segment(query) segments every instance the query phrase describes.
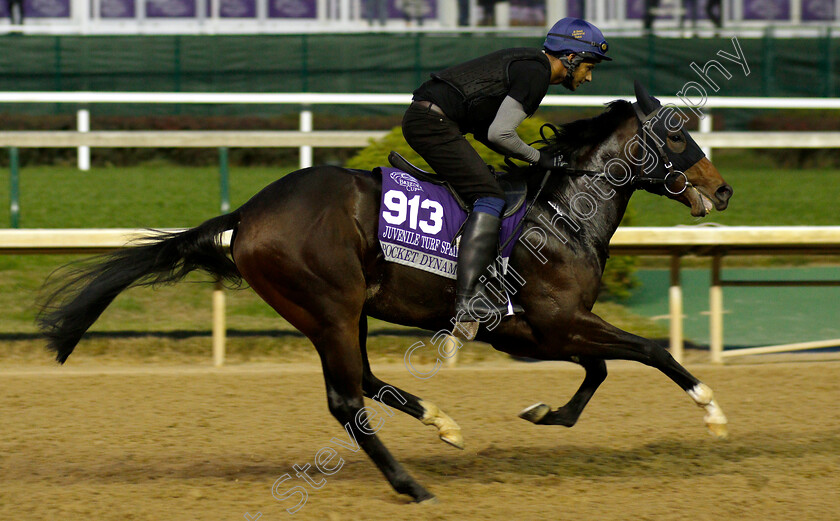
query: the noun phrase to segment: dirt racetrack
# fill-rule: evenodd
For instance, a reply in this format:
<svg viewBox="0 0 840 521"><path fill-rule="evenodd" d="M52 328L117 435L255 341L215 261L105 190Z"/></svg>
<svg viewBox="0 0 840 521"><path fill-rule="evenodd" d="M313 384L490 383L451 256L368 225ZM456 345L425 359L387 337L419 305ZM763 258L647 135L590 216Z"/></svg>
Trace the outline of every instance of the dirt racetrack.
<svg viewBox="0 0 840 521"><path fill-rule="evenodd" d="M437 505L413 505L394 493L365 455L336 447L345 464L317 490L310 487L307 503L293 516L284 510L295 505L297 496L282 503L272 497L272 484L296 465L312 464L315 454L344 432L328 413L319 367L307 364L238 366L216 370L205 367L124 367L4 368L0 371L0 516L3 520L68 519L237 520L260 519L379 520L716 520L840 520L840 361L806 361L715 366L694 364L688 368L713 388L730 421L731 439L721 442L708 435L702 421L703 413L679 388L653 369L629 363L609 363L610 375L574 428L535 426L516 417L521 409L537 401L562 406L579 384L583 371L569 364L497 363L443 370L425 382L415 378L401 365L373 366L380 377L437 404L461 424L468 447L462 452L438 441L436 431L401 413L386 418L380 437L408 470L440 499ZM292 488L291 479L278 492Z"/></svg>

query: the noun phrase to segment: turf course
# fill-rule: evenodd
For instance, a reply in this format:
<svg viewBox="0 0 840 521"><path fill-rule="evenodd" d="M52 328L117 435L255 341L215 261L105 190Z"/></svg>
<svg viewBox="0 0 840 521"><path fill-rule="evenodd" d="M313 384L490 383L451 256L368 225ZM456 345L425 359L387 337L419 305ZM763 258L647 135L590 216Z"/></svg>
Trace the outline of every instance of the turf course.
<svg viewBox="0 0 840 521"><path fill-rule="evenodd" d="M635 209L633 226L666 226L712 222L724 225L773 226L792 226L801 225L824 226L840 224L840 212L837 208L837 203L840 199L840 170L835 168L785 169L776 167L770 157L757 153L729 150L714 153L714 162L724 178L735 190L727 211L713 214L701 219L691 217L687 209L664 198L640 191L636 193L631 201L631 207Z"/></svg>
<svg viewBox="0 0 840 521"><path fill-rule="evenodd" d="M220 212L219 172L215 167L187 167L165 164L149 164L135 167L95 168L88 172L80 172L73 166L34 166L22 168L20 176L21 228L117 227L180 227L193 226ZM666 226L712 222L727 225L836 225L840 216L836 206L840 196L840 170L829 168L791 170L774 167L770 158L756 153L728 150L715 153L715 163L723 176L736 190L729 208L724 213L714 213L702 219L692 218L685 207L672 201L640 191L631 200L634 226ZM235 208L265 186L294 169L290 167L232 167L230 177L230 205ZM9 171L1 171L0 176L0 201L9 201ZM8 226L10 221L7 213L0 221Z"/></svg>

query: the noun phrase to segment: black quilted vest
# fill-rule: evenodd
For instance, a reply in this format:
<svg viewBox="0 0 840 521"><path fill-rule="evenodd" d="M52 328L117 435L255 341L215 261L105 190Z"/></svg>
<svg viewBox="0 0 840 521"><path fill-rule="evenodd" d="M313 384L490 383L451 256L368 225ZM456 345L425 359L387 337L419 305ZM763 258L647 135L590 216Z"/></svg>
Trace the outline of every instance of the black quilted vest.
<svg viewBox="0 0 840 521"><path fill-rule="evenodd" d="M511 48L494 52L432 74L433 78L447 83L463 96L468 121L460 122L463 130L473 132L483 127L486 120L492 121L493 116L510 88L509 68L512 63L522 60L534 60L545 66L550 74L550 63L541 49L531 48ZM528 115L532 115L536 108L535 106Z"/></svg>

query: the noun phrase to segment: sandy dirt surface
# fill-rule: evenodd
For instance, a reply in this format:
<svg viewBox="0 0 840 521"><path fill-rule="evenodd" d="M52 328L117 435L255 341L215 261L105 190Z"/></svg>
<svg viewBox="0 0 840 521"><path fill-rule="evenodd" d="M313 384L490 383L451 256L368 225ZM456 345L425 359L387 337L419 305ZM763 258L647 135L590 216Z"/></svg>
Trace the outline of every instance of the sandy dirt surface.
<svg viewBox="0 0 840 521"><path fill-rule="evenodd" d="M724 442L712 439L702 423L703 413L680 389L655 370L630 363L610 363L610 375L574 428L535 426L516 417L519 410L537 401L562 406L577 387L584 372L569 364L497 363L443 370L426 381L415 379L402 365L373 366L380 377L437 404L460 423L468 446L462 452L437 440L436 431L401 413L385 418L380 437L407 469L440 499L437 505L415 505L394 493L366 456L335 445L330 439L347 435L328 413L320 370L312 364L240 366L216 370L202 367L3 367L0 375L0 519L200 520L284 519L353 520L731 520L840 520L840 361L715 365L691 364L692 372L713 388L730 421L731 438ZM308 487L308 501L294 516L287 513L299 497L282 502L272 498L272 484L296 465L311 464L318 450L334 446L345 464L331 477L312 472L315 480L326 479L317 490L295 478L276 490L281 493L298 484Z"/></svg>

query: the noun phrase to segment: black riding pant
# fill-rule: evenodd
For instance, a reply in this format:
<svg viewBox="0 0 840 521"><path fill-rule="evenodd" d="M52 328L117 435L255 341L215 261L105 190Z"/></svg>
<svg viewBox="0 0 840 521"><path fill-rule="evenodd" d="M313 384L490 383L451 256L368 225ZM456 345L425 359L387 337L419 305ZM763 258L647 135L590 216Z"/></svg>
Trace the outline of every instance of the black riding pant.
<svg viewBox="0 0 840 521"><path fill-rule="evenodd" d="M405 140L431 167L438 175L450 183L461 198L468 204L472 205L477 198L490 197L504 198L504 193L485 162L460 132L456 123L443 115L432 111L430 107L420 107L413 105L407 109L402 122L402 129Z"/></svg>

